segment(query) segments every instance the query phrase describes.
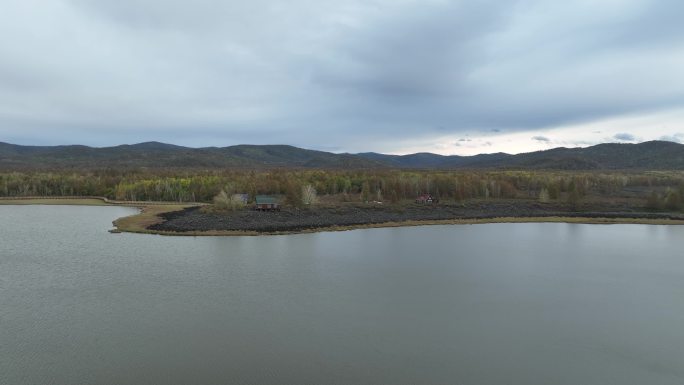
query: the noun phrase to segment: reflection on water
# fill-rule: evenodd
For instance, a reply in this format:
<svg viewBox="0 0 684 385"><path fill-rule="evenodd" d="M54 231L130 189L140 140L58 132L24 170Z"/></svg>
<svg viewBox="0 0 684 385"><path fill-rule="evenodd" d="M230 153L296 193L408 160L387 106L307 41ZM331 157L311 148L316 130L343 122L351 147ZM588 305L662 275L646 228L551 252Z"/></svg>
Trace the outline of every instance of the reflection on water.
<svg viewBox="0 0 684 385"><path fill-rule="evenodd" d="M375 229L344 232L262 237L170 237L107 233L113 219L133 212L121 207L0 206L0 384L152 384L283 384L684 384L684 227L630 225L502 224Z"/></svg>

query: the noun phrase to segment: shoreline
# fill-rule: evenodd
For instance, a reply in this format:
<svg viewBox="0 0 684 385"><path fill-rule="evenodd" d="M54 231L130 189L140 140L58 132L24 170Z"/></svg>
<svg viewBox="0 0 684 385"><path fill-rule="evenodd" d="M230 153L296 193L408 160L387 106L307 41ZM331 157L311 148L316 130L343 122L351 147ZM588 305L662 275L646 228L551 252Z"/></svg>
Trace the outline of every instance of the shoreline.
<svg viewBox="0 0 684 385"><path fill-rule="evenodd" d="M288 230L268 232L229 230L222 230L186 231L182 232L174 231L155 230L146 228L138 230L121 229L120 232L168 236L178 236L183 237L192 236L209 237L232 236L262 236L308 234L326 232L337 232L367 229L428 226L451 225L475 225L505 223L557 223L603 225L627 224L644 225L657 225L666 226L673 225L677 226L684 225L684 220L636 218L607 218L585 217L501 217L499 218L474 219L428 220L410 220L399 222L390 222L324 227L313 228L298 230Z"/></svg>
<svg viewBox="0 0 684 385"><path fill-rule="evenodd" d="M110 202L105 198L93 197L52 197L48 198L38 197L13 197L9 198L5 197L0 197L0 205L69 205L92 206L114 206L117 205Z"/></svg>
<svg viewBox="0 0 684 385"><path fill-rule="evenodd" d="M0 197L0 205L15 205L19 206L28 205L49 205L80 206L94 206L127 207L138 209L138 213L128 216L115 219L112 223L114 228L109 231L112 233L120 233L124 232L135 233L142 233L155 234L147 231L147 227L161 222L164 220L160 215L167 213L205 205L200 203L151 202L137 201L119 201L111 200L105 197Z"/></svg>
<svg viewBox="0 0 684 385"><path fill-rule="evenodd" d="M592 216L582 216L583 212L570 212L568 216L559 215L537 216L494 216L479 218L421 219L413 219L340 225L304 227L292 230L288 229L269 231L243 230L236 229L224 230L219 229L178 231L150 228L168 223L169 215L186 213L188 209L194 209L207 205L198 203L150 202L137 202L113 201L99 197L69 197L8 199L0 198L0 205L73 205L96 206L122 206L140 209L138 213L113 220L114 228L109 232L116 233L126 233L149 234L168 236L249 236L303 234L345 231L361 229L445 225L468 225L506 223L550 223L595 224L606 225L617 224L666 225L684 225L684 218L680 219L668 218L666 214L659 218L649 218L637 215L629 217L629 213L603 213L605 217L598 213L584 213Z"/></svg>

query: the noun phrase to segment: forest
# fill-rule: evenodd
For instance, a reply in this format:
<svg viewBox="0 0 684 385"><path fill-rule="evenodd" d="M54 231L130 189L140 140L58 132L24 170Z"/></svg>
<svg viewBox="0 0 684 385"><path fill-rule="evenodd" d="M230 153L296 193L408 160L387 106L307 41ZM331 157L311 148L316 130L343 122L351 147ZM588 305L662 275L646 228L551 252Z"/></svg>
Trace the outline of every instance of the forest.
<svg viewBox="0 0 684 385"><path fill-rule="evenodd" d="M301 204L303 191L315 191L321 203L334 204L346 202L384 202L394 204L413 202L418 195L428 193L445 202L463 202L474 199L518 199L575 203L585 200L622 200L651 209L681 210L684 206L684 172L642 172L512 171L417 171L395 170L285 170L258 171L252 170L197 171L156 169L152 171L140 170L135 171L97 170L73 172L65 171L41 172L16 172L0 173L0 197L103 196L114 200L134 201L210 202L219 194L247 193L252 200L257 194L279 195L284 203L296 206Z"/></svg>

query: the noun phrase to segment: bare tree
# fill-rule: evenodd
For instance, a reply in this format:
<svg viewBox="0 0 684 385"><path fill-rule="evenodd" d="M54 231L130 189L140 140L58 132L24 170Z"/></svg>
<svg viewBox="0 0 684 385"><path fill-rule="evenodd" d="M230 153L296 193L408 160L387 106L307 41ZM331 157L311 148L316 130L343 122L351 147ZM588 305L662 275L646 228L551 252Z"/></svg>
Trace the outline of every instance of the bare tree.
<svg viewBox="0 0 684 385"><path fill-rule="evenodd" d="M309 205L317 203L318 201L317 193L314 187L310 184L307 185L302 187L302 203L305 205Z"/></svg>
<svg viewBox="0 0 684 385"><path fill-rule="evenodd" d="M231 205L231 201L229 196L228 195L225 190L221 190L218 195L215 196L213 200L214 202L215 207L220 210L226 210L230 209Z"/></svg>
<svg viewBox="0 0 684 385"><path fill-rule="evenodd" d="M539 195L539 201L543 203L548 203L550 199L550 195L548 189L544 187L543 187L540 192Z"/></svg>

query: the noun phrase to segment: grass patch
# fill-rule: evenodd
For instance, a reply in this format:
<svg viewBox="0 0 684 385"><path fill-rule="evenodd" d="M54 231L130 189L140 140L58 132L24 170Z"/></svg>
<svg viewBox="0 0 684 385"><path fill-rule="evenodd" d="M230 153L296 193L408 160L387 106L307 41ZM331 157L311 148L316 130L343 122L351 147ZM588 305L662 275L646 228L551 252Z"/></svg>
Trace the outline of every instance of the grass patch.
<svg viewBox="0 0 684 385"><path fill-rule="evenodd" d="M164 205L148 205L140 207L141 211L137 214L130 216L117 219L113 223L119 232L145 233L154 234L159 234L160 232L149 230L148 227L162 222L163 218L159 215L176 211L180 211L187 208L197 206L190 204L182 204L174 205L166 204Z"/></svg>

